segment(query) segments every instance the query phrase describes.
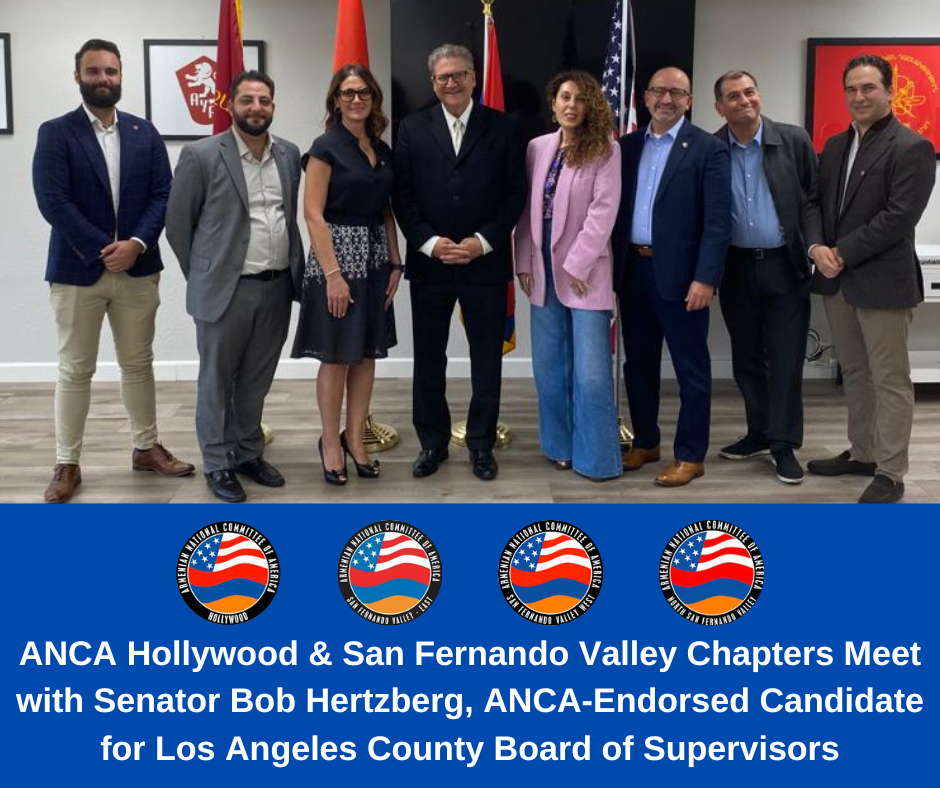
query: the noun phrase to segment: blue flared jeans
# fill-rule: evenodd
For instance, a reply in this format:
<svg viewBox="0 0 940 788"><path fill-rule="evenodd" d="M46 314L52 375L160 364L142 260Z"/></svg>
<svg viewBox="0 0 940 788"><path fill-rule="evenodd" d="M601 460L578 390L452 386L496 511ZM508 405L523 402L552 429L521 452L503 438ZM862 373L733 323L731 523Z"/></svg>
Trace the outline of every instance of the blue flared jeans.
<svg viewBox="0 0 940 788"><path fill-rule="evenodd" d="M622 470L610 348L610 311L569 308L561 303L556 296L551 261L551 225L547 220L543 237L543 253L546 281L544 307L531 307L531 325L533 370L538 396L541 452L550 460L570 460L575 473L597 480L620 477Z"/></svg>

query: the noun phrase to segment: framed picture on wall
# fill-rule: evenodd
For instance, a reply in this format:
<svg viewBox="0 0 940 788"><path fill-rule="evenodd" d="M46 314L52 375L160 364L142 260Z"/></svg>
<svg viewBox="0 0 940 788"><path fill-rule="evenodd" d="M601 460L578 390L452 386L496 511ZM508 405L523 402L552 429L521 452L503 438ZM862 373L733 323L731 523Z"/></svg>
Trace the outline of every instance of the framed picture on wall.
<svg viewBox="0 0 940 788"><path fill-rule="evenodd" d="M826 139L846 129L851 121L846 105L842 79L845 66L851 58L864 53L877 55L887 60L892 66L894 94L891 110L900 122L931 140L940 158L940 38L809 38L807 44L806 126L817 151L821 151Z"/></svg>
<svg viewBox="0 0 940 788"><path fill-rule="evenodd" d="M13 134L13 127L12 81L11 72L10 33L0 33L0 89L4 90L0 98L0 134Z"/></svg>
<svg viewBox="0 0 940 788"><path fill-rule="evenodd" d="M216 110L216 66L215 61L217 46L216 40L152 40L144 40L146 116L166 140L193 140L212 135L212 115ZM246 69L265 72L264 41L244 41L244 58Z"/></svg>

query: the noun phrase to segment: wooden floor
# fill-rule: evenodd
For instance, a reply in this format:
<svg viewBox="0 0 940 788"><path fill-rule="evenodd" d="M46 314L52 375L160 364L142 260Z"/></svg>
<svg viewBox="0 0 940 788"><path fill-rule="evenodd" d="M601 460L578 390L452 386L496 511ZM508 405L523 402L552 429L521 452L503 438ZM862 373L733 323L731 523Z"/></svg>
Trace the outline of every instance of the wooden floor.
<svg viewBox="0 0 940 788"><path fill-rule="evenodd" d="M502 419L515 433L511 446L498 452L501 473L496 481L484 484L472 476L466 453L457 448L435 477L414 479L410 467L419 445L410 424L411 390L410 380L378 380L372 405L376 418L397 428L402 436L398 448L381 454L382 476L376 480L352 477L344 488L328 487L323 481L316 448L319 426L311 382L287 381L276 383L266 402L265 419L275 430L275 438L264 455L286 475L287 486L273 491L243 480L251 502L854 502L867 483L859 477L829 479L809 476L800 487L778 483L766 458L732 462L718 458L717 450L743 432L743 411L737 391L729 380L716 383L713 403L712 450L706 463L706 475L685 488L671 491L654 486L652 478L665 461L605 483L594 483L569 472L557 472L539 454L535 392L530 380L513 379L504 381ZM194 427L195 383L158 383L158 417L161 439L177 456L198 464L195 477L171 479L130 471L130 431L117 384L95 383L82 460L83 482L73 502L214 502L202 477ZM0 502L40 502L54 462L53 388L52 384L0 384ZM940 385L919 386L905 502L940 502ZM806 381L806 437L801 460L830 455L845 449L845 412L840 388L830 381ZM666 383L662 411L664 449L671 439L677 408L674 384ZM453 380L448 386L455 419L464 414L469 393L469 381Z"/></svg>

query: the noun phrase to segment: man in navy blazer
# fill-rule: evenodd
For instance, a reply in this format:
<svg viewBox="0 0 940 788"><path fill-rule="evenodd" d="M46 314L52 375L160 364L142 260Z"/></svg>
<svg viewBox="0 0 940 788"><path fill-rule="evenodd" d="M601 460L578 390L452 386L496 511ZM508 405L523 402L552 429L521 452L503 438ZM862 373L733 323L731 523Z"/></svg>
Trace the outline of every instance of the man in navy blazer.
<svg viewBox="0 0 940 788"><path fill-rule="evenodd" d="M625 471L632 471L660 459L660 432L658 422L662 345L665 338L678 381L681 405L674 443L674 462L655 479L657 484L668 487L684 485L703 474L709 438L711 369L707 340L710 305L720 279L731 234L730 165L729 149L712 135L692 125L685 117L692 101L689 77L678 68L668 67L654 73L645 92L645 103L652 117L648 127L622 137L622 202L614 232L615 284L619 297L625 353L624 374L635 440L633 448L623 457Z"/></svg>
<svg viewBox="0 0 940 788"><path fill-rule="evenodd" d="M133 442L132 469L174 476L191 474L195 466L179 461L158 442L152 348L161 262L158 240L162 230L171 177L167 153L159 134L149 122L114 109L121 96L121 59L115 43L94 38L84 44L75 56L75 78L83 99L82 107L40 126L33 166L34 191L40 211L52 227L45 278L50 284L50 298L57 324L59 365L55 399L56 461L52 480L44 495L46 502L67 502L82 479L79 463L102 322L107 314L121 371L122 397L131 422Z"/></svg>

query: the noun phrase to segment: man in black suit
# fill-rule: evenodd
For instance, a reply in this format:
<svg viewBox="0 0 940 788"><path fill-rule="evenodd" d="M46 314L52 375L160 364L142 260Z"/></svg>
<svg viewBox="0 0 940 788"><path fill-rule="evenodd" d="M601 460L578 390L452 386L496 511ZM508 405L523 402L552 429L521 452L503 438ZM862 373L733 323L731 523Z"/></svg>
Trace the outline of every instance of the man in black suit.
<svg viewBox="0 0 940 788"><path fill-rule="evenodd" d="M848 130L827 140L822 154L818 183L806 207L806 233L810 255L816 266L812 291L822 294L843 376L850 448L833 458L809 462L810 472L828 476L851 474L875 477L859 499L859 503L892 503L904 495L903 478L908 469L908 450L913 420L914 397L907 346L908 331L913 309L923 298L923 281L915 250L915 228L929 200L936 177L935 151L928 140L900 124L892 113L893 79L891 64L876 55L861 55L849 61L843 74L846 104L853 121Z"/></svg>
<svg viewBox="0 0 940 788"><path fill-rule="evenodd" d="M770 454L778 479L785 484L801 484L805 474L794 453L803 443L802 376L810 314L810 267L802 230L802 211L816 174L817 160L809 134L799 127L774 121L762 114L762 98L755 78L746 71L728 71L715 82L715 109L727 122L715 136L730 148L732 171L732 240L719 293L721 308L731 340L733 372L745 404L748 431L744 437L719 451L722 458L737 460Z"/></svg>
<svg viewBox="0 0 940 788"><path fill-rule="evenodd" d="M462 46L446 44L432 51L428 63L433 91L441 103L403 120L398 130L395 155L395 212L407 241L406 278L410 280L414 350L413 421L422 449L412 468L416 477L431 476L447 457L452 424L446 398L446 353L450 322L456 302L461 306L470 351L472 394L467 421L467 442L475 475L484 480L495 479L499 468L493 455L500 401L502 346L507 304L507 283L512 281L511 233L523 209L526 195L524 160L515 122L508 116L472 102L472 92L476 83L472 54Z"/></svg>

